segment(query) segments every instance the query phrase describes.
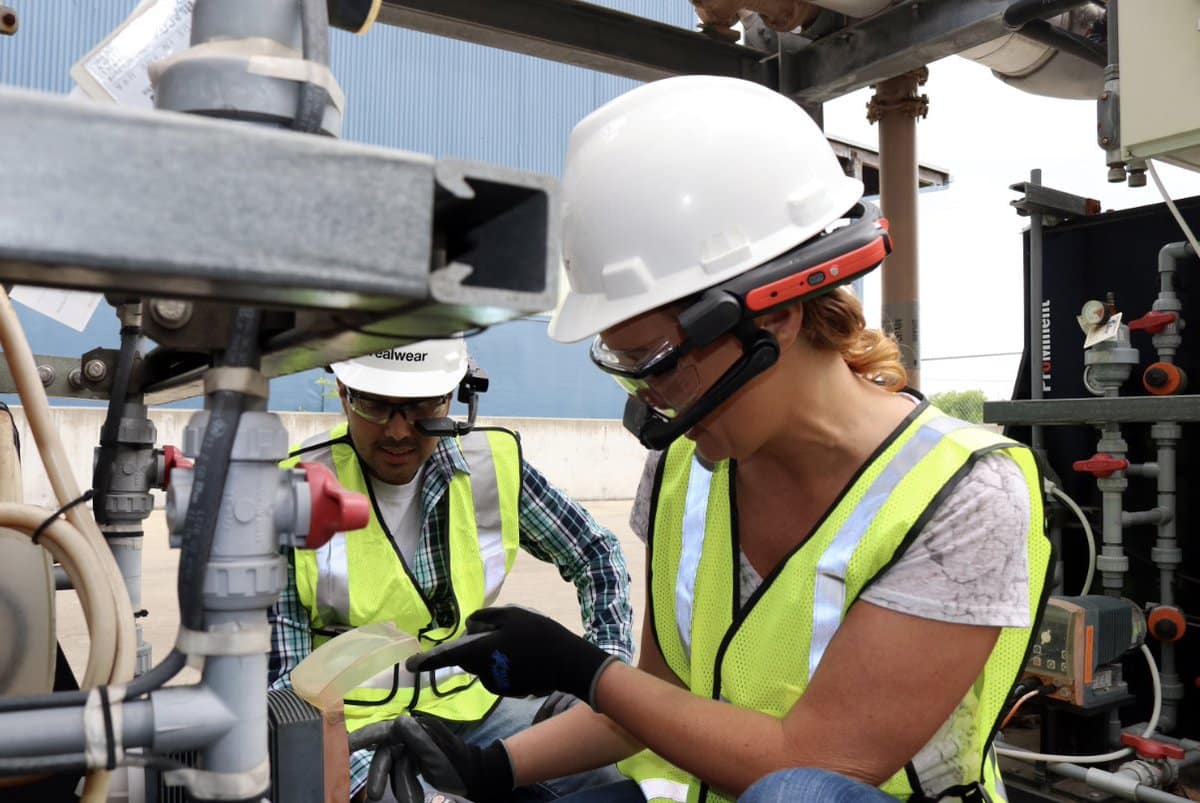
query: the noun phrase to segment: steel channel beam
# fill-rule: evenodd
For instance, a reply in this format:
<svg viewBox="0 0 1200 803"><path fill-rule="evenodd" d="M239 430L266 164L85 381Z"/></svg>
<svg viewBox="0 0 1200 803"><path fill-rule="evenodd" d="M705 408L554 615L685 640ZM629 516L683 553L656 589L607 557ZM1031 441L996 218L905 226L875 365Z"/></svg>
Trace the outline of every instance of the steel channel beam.
<svg viewBox="0 0 1200 803"><path fill-rule="evenodd" d="M230 122L70 101L53 96L0 87L0 150L7 160L0 198L0 279L23 283L303 309L396 311L423 302L507 308L517 315L553 306L558 267L555 182L547 177ZM441 238L460 245L449 263L465 252L472 258L469 283L461 269L437 271Z"/></svg>
<svg viewBox="0 0 1200 803"><path fill-rule="evenodd" d="M1042 425L1046 426L1115 423L1200 422L1200 394L1175 396L1023 400L988 402L984 404L984 422L1019 426Z"/></svg>
<svg viewBox="0 0 1200 803"><path fill-rule="evenodd" d="M687 74L709 74L749 79L775 88L776 73L773 55L717 40L700 33L577 0L510 0L483 2L476 0L384 0L378 18L379 22L556 61L642 81Z"/></svg>
<svg viewBox="0 0 1200 803"><path fill-rule="evenodd" d="M871 18L862 20L799 48L785 48L780 62L780 91L803 104L820 103L923 66L937 60L1010 33L1000 18L1011 0L907 0Z"/></svg>

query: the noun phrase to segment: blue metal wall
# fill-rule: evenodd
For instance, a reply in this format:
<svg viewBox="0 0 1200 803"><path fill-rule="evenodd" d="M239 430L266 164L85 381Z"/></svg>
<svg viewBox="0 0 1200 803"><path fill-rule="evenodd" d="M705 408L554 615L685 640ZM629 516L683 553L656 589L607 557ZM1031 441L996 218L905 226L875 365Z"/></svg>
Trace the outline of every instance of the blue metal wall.
<svg viewBox="0 0 1200 803"><path fill-rule="evenodd" d="M331 47L333 68L348 98L343 138L388 147L500 164L560 176L567 137L574 124L590 111L637 84L631 80L378 24L363 38L335 31ZM562 346L549 341L542 317L505 324L471 339L471 350L493 379L481 411L490 415L552 417L620 417L623 396L614 384L589 365L584 345ZM69 67L125 18L137 0L8 0L20 15L21 28L16 36L0 38L0 82L61 94L70 90ZM86 331L80 334L23 307L21 316L35 353L73 355L97 346L116 346L118 329L112 310L102 304ZM272 384L272 408L284 410L322 410L334 403L320 371L276 379ZM695 20L688 0L610 0L600 4L689 29Z"/></svg>

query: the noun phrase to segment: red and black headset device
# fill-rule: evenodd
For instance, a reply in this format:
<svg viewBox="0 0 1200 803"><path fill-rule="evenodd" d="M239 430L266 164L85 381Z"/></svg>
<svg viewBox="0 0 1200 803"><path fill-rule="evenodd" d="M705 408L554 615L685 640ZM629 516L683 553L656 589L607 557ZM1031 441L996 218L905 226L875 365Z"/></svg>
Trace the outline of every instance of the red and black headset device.
<svg viewBox="0 0 1200 803"><path fill-rule="evenodd" d="M754 324L754 319L780 307L816 298L860 277L879 266L892 248L887 222L873 204L861 201L847 213L850 224L819 236L759 266L698 293L677 318L693 348L700 348L732 332L743 343L743 354L692 407L670 420L632 396L626 403L624 425L649 449L662 449L706 417L752 379L777 362L780 347L772 334Z"/></svg>

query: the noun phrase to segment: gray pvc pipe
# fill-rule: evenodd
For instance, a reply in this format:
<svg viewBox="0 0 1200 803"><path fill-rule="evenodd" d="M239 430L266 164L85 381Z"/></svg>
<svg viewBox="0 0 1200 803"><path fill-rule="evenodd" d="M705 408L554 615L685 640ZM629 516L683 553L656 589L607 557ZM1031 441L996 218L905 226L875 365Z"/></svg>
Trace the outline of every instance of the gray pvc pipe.
<svg viewBox="0 0 1200 803"><path fill-rule="evenodd" d="M0 754L9 757L24 757L55 754L82 753L86 748L84 721L84 710L81 706L0 713ZM121 738L124 745L130 747L150 746L153 738L153 716L150 701L137 701L121 706Z"/></svg>
<svg viewBox="0 0 1200 803"><path fill-rule="evenodd" d="M1050 772L1081 781L1092 787L1128 800L1139 801L1146 801L1150 803L1190 803L1189 799L1175 795L1150 787L1138 783L1131 778L1093 768L1085 768L1077 765L1052 763L1047 766Z"/></svg>
<svg viewBox="0 0 1200 803"><path fill-rule="evenodd" d="M125 702L120 705L120 734L123 748L148 747L158 753L164 753L195 749L211 742L232 728L238 720L211 690L202 685L169 687L153 692L151 699ZM86 745L83 708L78 706L0 713L0 756L17 757L84 752Z"/></svg>

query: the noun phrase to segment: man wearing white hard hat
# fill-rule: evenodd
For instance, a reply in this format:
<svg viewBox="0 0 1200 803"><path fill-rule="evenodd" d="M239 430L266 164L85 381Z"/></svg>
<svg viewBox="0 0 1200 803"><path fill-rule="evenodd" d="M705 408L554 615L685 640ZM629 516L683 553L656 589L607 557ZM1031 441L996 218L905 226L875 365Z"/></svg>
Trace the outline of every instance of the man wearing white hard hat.
<svg viewBox="0 0 1200 803"><path fill-rule="evenodd" d="M378 622L393 622L399 630L419 637L425 649L461 637L468 615L494 602L520 548L556 567L577 589L584 632L593 644L627 662L633 656L629 574L616 537L523 460L516 434L498 428L473 428L477 394L486 389L487 378L471 365L464 340L427 340L331 365L347 421L292 448L292 462L320 462L335 472L342 486L369 496L374 511L366 529L339 534L318 550L295 549L289 556L289 583L272 614L271 682L274 688L289 687L291 670L314 649L343 631ZM415 713L437 717L471 745L489 745L572 703L562 697L507 700L487 691L475 676L458 670L417 673L391 667L346 696L346 727L352 732ZM398 754L360 750L351 756L351 794L387 800L389 775L403 778ZM514 795L513 799L543 800L616 777L611 768L554 782ZM471 412L466 425L448 417L455 391Z"/></svg>

